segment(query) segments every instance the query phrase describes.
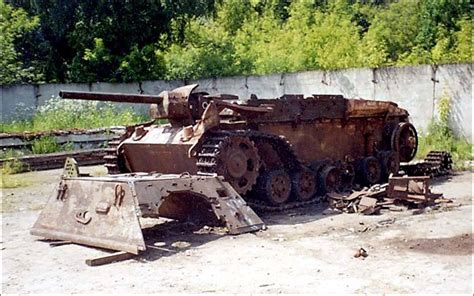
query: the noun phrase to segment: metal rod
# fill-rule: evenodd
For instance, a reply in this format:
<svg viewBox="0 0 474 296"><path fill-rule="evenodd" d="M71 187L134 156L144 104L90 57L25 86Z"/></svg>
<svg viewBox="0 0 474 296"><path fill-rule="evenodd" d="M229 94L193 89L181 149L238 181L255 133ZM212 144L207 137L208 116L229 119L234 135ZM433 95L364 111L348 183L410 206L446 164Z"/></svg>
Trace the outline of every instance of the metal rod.
<svg viewBox="0 0 474 296"><path fill-rule="evenodd" d="M70 91L65 91L61 90L59 93L59 96L64 99L92 100L101 101L119 102L126 103L132 103L155 104L160 104L164 98L157 95L135 94L112 93L98 92L92 92Z"/></svg>

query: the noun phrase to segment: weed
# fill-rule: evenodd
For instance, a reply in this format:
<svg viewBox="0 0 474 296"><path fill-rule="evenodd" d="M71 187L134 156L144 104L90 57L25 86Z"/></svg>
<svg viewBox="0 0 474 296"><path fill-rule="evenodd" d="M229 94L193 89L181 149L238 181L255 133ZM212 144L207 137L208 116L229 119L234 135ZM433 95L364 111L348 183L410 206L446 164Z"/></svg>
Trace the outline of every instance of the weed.
<svg viewBox="0 0 474 296"><path fill-rule="evenodd" d="M33 154L44 154L57 152L61 150L61 145L59 145L54 137L49 136L45 136L34 140L31 143L31 150Z"/></svg>
<svg viewBox="0 0 474 296"><path fill-rule="evenodd" d="M74 149L74 143L72 142L68 142L62 145L61 146L61 151L73 151Z"/></svg>
<svg viewBox="0 0 474 296"><path fill-rule="evenodd" d="M13 158L13 159L5 161L2 166L1 170L0 171L2 175L9 175L16 174L22 172L26 169L24 164L19 160L15 158Z"/></svg>
<svg viewBox="0 0 474 296"><path fill-rule="evenodd" d="M5 152L3 157L10 160L5 161L2 166L0 170L0 180L1 178L0 188L14 188L26 185L26 181L22 180L15 176L10 176L18 173L25 171L25 165L21 161L17 159L15 151L10 149Z"/></svg>
<svg viewBox="0 0 474 296"><path fill-rule="evenodd" d="M2 149L4 150L0 150L0 159L7 159L16 158L25 155L27 151L15 149Z"/></svg>

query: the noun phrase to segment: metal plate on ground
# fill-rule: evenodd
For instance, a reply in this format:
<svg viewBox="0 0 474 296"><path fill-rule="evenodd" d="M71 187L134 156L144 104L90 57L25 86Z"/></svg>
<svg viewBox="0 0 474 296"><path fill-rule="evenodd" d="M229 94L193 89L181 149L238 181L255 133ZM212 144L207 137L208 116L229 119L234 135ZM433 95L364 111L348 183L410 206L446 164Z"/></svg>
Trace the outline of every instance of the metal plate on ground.
<svg viewBox="0 0 474 296"><path fill-rule="evenodd" d="M52 239L65 240L81 244L128 252L136 255L141 250L145 250L145 244L139 222L137 203L127 182L111 182L95 181L78 179L63 179L59 185L54 195L50 199L32 229L31 234Z"/></svg>

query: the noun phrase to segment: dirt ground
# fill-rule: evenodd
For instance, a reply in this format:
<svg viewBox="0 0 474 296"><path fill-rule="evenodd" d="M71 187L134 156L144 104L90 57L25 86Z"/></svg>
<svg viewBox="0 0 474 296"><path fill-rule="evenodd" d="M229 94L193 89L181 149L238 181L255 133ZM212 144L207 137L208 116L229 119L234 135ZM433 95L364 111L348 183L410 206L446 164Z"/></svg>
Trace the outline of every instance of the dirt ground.
<svg viewBox="0 0 474 296"><path fill-rule="evenodd" d="M28 185L20 188L2 190L2 293L148 293L173 292L199 293L203 292L286 293L473 293L472 272L472 185L474 174L470 172L457 173L449 178L437 180L433 192L443 192L446 197L455 200L450 207L414 214L413 210L398 212L385 212L380 215L366 216L355 214L322 215L323 205L277 214L267 214L262 217L268 226L267 230L252 234L229 236L207 231L196 232L184 231L183 225L170 223L162 229L156 229L146 243L150 245L161 246L169 250L149 249L138 258L97 267L86 266L84 260L106 254L103 250L71 244L55 247L30 235L29 230L35 221L42 207L53 192L60 169L19 175ZM354 258L355 252L361 247L368 251L368 258ZM191 246L180 249L170 246L174 242L187 242ZM86 170L101 173L101 167L90 167Z"/></svg>

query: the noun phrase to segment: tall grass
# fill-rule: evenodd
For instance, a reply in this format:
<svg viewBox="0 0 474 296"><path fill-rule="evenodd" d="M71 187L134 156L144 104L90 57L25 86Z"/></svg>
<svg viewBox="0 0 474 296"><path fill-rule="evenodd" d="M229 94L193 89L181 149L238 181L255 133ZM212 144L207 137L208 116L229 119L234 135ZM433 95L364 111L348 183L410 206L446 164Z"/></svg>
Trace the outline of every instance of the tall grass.
<svg viewBox="0 0 474 296"><path fill-rule="evenodd" d="M48 131L60 129L68 129L81 128L85 129L92 128L107 127L119 125L128 125L148 120L144 116L138 115L130 108L118 108L111 103L107 103L90 101L64 100L58 98L49 100L46 104L35 111L24 107L20 108L18 115L19 118L26 113L35 114L28 120L22 120L18 119L10 122L4 122L0 123L0 132L5 133L10 133Z"/></svg>
<svg viewBox="0 0 474 296"><path fill-rule="evenodd" d="M33 154L43 154L52 153L60 151L62 147L57 142L54 137L49 136L45 136L39 138L32 141L31 146L31 150Z"/></svg>

